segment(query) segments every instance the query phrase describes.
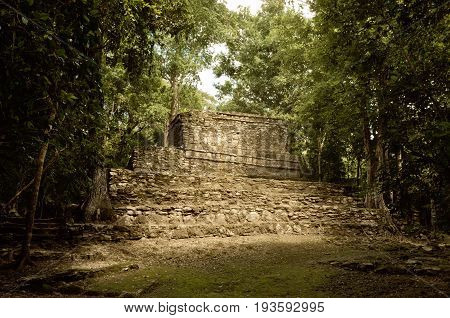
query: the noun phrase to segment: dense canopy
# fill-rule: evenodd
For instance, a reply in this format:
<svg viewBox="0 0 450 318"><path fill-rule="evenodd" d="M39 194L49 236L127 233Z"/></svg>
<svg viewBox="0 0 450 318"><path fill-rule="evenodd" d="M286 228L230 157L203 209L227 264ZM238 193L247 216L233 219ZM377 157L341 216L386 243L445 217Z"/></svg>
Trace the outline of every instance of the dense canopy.
<svg viewBox="0 0 450 318"><path fill-rule="evenodd" d="M310 180L344 183L364 197L366 206L387 209L395 217L410 221L418 215L422 226L445 229L450 225L450 177L449 44L450 28L449 3L444 0L309 0L309 6L315 17L306 19L302 14L303 1L265 0L260 11L253 15L245 8L237 12L229 11L223 2L215 0L128 0L36 1L0 0L0 173L0 201L3 213L26 215L31 228L35 216L63 214L69 205L84 206L92 190L96 172L99 168L126 166L135 147L167 143L167 126L178 112L194 109L248 112L283 118L290 122L293 151L301 158ZM199 73L208 67L227 80L217 87L220 96L211 96L198 89ZM216 55L215 50L219 45L227 48Z"/></svg>

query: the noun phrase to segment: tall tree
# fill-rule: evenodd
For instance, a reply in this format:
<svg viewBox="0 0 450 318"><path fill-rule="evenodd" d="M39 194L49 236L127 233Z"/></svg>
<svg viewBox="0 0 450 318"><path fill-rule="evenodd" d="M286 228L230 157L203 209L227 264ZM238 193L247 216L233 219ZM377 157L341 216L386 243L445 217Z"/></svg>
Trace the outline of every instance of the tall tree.
<svg viewBox="0 0 450 318"><path fill-rule="evenodd" d="M219 64L215 71L218 76L225 75L230 79L219 87L221 94L229 100L223 105L221 109L235 110L254 113L291 114L297 100L302 93L303 85L303 79L307 71L305 57L310 34L310 27L298 9L287 4L281 0L266 0L261 9L254 17L248 10L243 10L235 14L231 23L234 27L234 32L230 33L226 42L228 51L219 58Z"/></svg>
<svg viewBox="0 0 450 318"><path fill-rule="evenodd" d="M161 36L156 50L160 67L161 76L169 83L171 94L169 109L164 136L164 144L167 146L168 126L171 121L180 110L180 96L183 86L190 86L197 81L199 72L212 63L212 46L222 40L226 29L226 24L228 11L224 5L216 0L195 0L193 1L178 1L167 10L167 14L171 16L174 20L180 20L185 22L177 28Z"/></svg>
<svg viewBox="0 0 450 318"><path fill-rule="evenodd" d="M391 1L376 1L372 2L352 1L317 0L312 2L312 8L317 14L314 20L317 33L315 47L318 65L324 70L330 87L334 87L333 103L341 106L341 126L348 127L353 124L348 118L359 119L365 153L367 176L367 187L366 204L370 207L389 207L402 213L410 214L415 209L431 212L420 200L431 200L426 205L436 207L436 200L440 201L439 210L444 212L444 193L448 186L448 171L441 163L448 165L448 156L444 140L448 139L448 129L441 123L448 121L447 83L448 69L444 64L448 33L446 9L449 5L444 1L409 1L405 2ZM401 206L412 200L411 193L423 193L415 197L420 199L411 206ZM439 192L440 200L434 194Z"/></svg>
<svg viewBox="0 0 450 318"><path fill-rule="evenodd" d="M7 155L2 160L16 162L16 171L21 171L24 181L28 175L32 180L26 212L26 234L18 264L21 268L29 261L30 245L32 237L32 231L42 184L44 168L49 152L58 152L58 148L72 144L79 134L87 134L96 121L101 110L99 78L98 19L96 13L96 2L74 2L56 5L52 3L28 1L1 2L1 43L0 53L2 82L8 84L2 85L0 96L2 149ZM7 149L17 149L9 154Z"/></svg>

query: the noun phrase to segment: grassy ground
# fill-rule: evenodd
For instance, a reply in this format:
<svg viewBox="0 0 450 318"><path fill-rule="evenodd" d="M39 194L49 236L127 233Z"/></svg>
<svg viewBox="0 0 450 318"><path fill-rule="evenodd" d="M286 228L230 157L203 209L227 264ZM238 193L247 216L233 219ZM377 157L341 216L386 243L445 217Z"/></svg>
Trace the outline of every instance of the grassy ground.
<svg viewBox="0 0 450 318"><path fill-rule="evenodd" d="M4 296L43 295L60 297L68 296L177 297L446 297L450 291L450 259L447 246L425 252L422 245L415 245L410 242L398 243L390 240L364 241L358 238L348 239L337 239L318 236L256 236L252 237L214 238L178 240L146 240L87 245L75 248L54 261L43 261L27 274L31 277L48 278L47 282L40 280L31 290L29 282L21 283L10 273L6 284L3 291ZM68 282L54 276L57 272L62 278L67 271L79 271L91 273L85 277Z"/></svg>

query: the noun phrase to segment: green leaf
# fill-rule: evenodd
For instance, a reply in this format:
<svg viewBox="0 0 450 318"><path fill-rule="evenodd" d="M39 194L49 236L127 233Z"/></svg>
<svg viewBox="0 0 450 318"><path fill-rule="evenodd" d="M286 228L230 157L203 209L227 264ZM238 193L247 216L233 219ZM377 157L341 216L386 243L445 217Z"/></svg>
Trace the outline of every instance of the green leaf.
<svg viewBox="0 0 450 318"><path fill-rule="evenodd" d="M73 93L69 93L64 90L61 90L61 94L60 94L62 99L66 101L71 103L78 99Z"/></svg>
<svg viewBox="0 0 450 318"><path fill-rule="evenodd" d="M55 51L56 55L60 56L61 57L65 57L63 58L67 57L65 50L62 48L60 48Z"/></svg>
<svg viewBox="0 0 450 318"><path fill-rule="evenodd" d="M49 18L49 14L44 12L36 12L35 14L37 18L43 21L47 21Z"/></svg>

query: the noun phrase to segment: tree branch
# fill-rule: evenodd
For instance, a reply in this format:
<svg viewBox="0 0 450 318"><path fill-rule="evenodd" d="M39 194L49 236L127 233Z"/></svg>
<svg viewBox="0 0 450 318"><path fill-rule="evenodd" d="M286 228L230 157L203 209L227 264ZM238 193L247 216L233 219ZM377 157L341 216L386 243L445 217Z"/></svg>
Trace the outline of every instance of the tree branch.
<svg viewBox="0 0 450 318"><path fill-rule="evenodd" d="M10 206L19 198L21 194L25 191L33 184L34 180L34 178L33 178L12 197L7 203L2 206L2 211L3 209L6 213L6 209ZM61 152L65 151L67 149L65 148L60 151L56 151L54 156L50 159L46 167L45 166L43 172L45 172L59 157Z"/></svg>

